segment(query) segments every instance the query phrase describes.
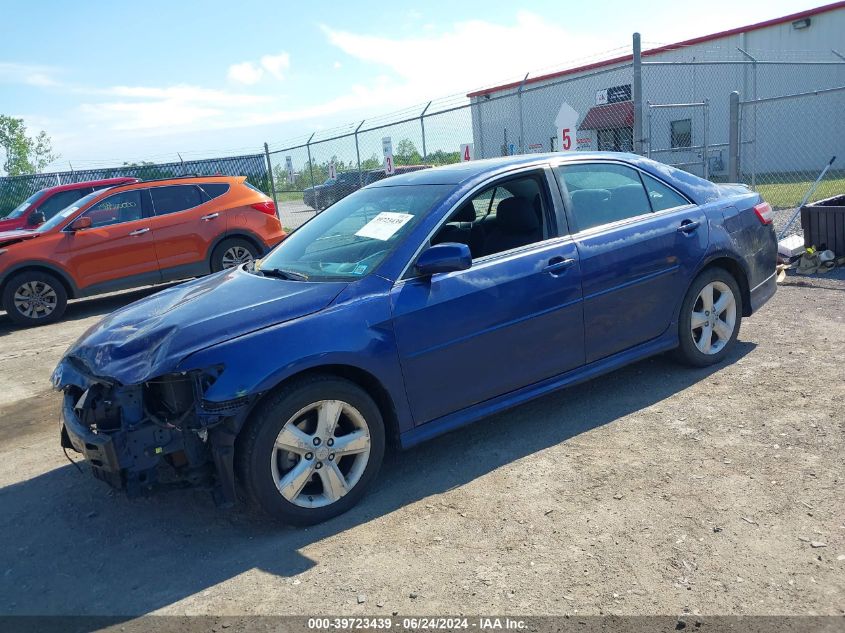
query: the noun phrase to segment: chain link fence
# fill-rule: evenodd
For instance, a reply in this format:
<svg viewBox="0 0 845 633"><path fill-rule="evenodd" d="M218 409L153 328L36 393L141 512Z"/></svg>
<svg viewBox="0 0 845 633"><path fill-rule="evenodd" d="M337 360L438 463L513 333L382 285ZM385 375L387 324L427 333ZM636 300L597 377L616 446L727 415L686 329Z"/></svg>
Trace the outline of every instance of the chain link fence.
<svg viewBox="0 0 845 633"><path fill-rule="evenodd" d="M635 151L715 181L743 181L759 191L778 210L796 207L818 172L834 153L845 159L845 127L840 123L845 109L845 58L834 51L748 51L737 47L705 49L697 46L644 51L641 59L620 49L611 52L616 57L577 61L582 65L544 76L527 75L503 86L435 100L398 112L312 133L286 143L265 146L265 154L156 165L129 165L120 168L0 179L0 214L37 189L62 182L125 175L147 178L188 173L247 174L250 182L274 197L284 226L295 228L347 194L391 174L459 162L507 155L563 151ZM812 199L845 192L845 170L834 168Z"/></svg>
<svg viewBox="0 0 845 633"><path fill-rule="evenodd" d="M160 164L146 163L124 165L119 167L68 171L9 177L0 177L0 217L3 217L34 193L45 188L87 181L119 177L135 177L146 180L191 175L221 175L246 176L250 183L265 192L272 192L272 186L264 154L249 155L195 160Z"/></svg>

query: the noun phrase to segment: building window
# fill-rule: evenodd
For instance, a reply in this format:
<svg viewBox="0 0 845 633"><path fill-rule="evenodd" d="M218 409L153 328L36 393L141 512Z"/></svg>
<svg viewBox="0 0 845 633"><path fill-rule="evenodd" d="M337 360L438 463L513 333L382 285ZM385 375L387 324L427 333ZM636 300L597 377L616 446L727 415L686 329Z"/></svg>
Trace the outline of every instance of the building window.
<svg viewBox="0 0 845 633"><path fill-rule="evenodd" d="M675 120L671 122L671 148L684 148L692 146L692 140L691 119Z"/></svg>

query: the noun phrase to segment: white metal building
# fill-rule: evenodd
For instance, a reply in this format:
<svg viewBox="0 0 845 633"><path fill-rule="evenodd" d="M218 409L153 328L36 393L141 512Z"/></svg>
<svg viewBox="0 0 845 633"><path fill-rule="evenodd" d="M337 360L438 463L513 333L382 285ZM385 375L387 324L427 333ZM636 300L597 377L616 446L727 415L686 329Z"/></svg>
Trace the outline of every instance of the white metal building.
<svg viewBox="0 0 845 633"><path fill-rule="evenodd" d="M655 159L684 166L707 163L710 176L726 173L730 93L737 90L744 101L845 86L845 2L839 2L764 22L642 51L643 148ZM628 55L470 93L475 158L544 151L587 150L631 151L633 146L632 55ZM833 152L845 153L845 92L838 91L823 99L801 99L742 107L741 141L743 161L761 172L788 172L813 168ZM803 147L798 152L784 146L784 138L795 138ZM668 104L698 104L662 108Z"/></svg>

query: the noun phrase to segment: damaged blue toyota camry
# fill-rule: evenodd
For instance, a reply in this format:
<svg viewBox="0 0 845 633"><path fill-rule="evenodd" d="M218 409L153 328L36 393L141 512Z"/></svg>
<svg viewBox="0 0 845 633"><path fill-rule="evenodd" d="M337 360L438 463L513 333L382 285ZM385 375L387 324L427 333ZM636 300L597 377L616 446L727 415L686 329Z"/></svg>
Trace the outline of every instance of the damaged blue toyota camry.
<svg viewBox="0 0 845 633"><path fill-rule="evenodd" d="M358 502L377 473L387 447L405 448L555 390L599 375L648 356L672 350L681 361L698 367L718 362L730 354L743 320L762 306L775 292L776 244L769 205L743 185L718 185L636 155L580 152L481 160L400 175L374 183L348 196L302 226L260 261L170 288L116 311L84 334L68 351L53 374L54 387L63 392L61 446L83 454L96 477L135 496L168 486L194 485L211 489L221 504L233 504L244 495L272 516L290 524L313 524L340 514Z"/></svg>

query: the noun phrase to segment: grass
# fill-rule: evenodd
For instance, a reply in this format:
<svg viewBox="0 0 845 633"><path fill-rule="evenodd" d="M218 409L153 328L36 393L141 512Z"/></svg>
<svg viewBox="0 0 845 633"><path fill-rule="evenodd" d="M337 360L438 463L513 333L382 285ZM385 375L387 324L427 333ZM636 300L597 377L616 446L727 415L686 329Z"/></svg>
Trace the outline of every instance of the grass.
<svg viewBox="0 0 845 633"><path fill-rule="evenodd" d="M766 182L767 178L764 174L762 177L758 177L756 189L773 208L793 208L798 206L814 180L805 180L790 182ZM819 185L811 197L810 201L820 200L841 194L845 194L845 176L834 178L826 177Z"/></svg>
<svg viewBox="0 0 845 633"><path fill-rule="evenodd" d="M276 195L278 202L303 202L303 192L299 191L286 192L282 191L277 191Z"/></svg>

